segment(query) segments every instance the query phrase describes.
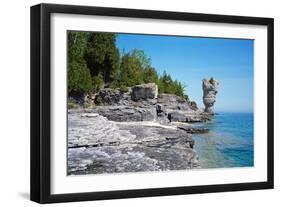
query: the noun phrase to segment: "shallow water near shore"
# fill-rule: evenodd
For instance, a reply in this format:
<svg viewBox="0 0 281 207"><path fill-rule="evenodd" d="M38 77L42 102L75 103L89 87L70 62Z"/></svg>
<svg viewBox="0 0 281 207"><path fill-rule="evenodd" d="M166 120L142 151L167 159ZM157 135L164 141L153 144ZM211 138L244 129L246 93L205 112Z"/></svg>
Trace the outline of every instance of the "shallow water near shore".
<svg viewBox="0 0 281 207"><path fill-rule="evenodd" d="M249 167L254 165L254 157L253 122L253 113L219 113L213 117L213 120L207 123L203 123L195 124L195 126L203 126L211 130L206 134L194 134L193 137L195 141L195 148L198 154L199 158L199 162L202 168L216 168L239 167Z"/></svg>

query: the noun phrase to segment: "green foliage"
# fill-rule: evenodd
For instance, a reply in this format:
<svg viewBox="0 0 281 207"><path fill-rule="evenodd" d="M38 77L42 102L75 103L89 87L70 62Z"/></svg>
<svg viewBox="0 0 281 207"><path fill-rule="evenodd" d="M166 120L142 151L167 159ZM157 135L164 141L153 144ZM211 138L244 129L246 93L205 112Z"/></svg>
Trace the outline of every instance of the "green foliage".
<svg viewBox="0 0 281 207"><path fill-rule="evenodd" d="M68 43L68 57L69 61L76 60L82 60L84 57L85 51L87 46L88 36L87 38L88 34L85 32L77 32L69 31L67 35L68 37L67 41Z"/></svg>
<svg viewBox="0 0 281 207"><path fill-rule="evenodd" d="M130 53L127 53L123 56L121 60L120 71L120 75L119 79L120 85L131 86L140 84L144 83L143 78L143 72L142 63L138 56L138 54L135 50Z"/></svg>
<svg viewBox="0 0 281 207"><path fill-rule="evenodd" d="M144 83L156 83L157 85L158 79L158 75L156 71L153 67L149 66L145 68L144 67L143 74L143 79Z"/></svg>
<svg viewBox="0 0 281 207"><path fill-rule="evenodd" d="M87 44L87 51L86 49L85 59L93 77L99 75L97 74L102 73L104 80L105 83L108 83L115 78L118 68L119 70L120 58L119 51L117 47L116 46L116 35L111 33L93 33L95 32L91 33Z"/></svg>
<svg viewBox="0 0 281 207"><path fill-rule="evenodd" d="M211 77L209 81L214 87L215 85L215 81L213 77Z"/></svg>
<svg viewBox="0 0 281 207"><path fill-rule="evenodd" d="M145 55L144 51L136 49L132 51L124 54L123 55L121 59L120 70L119 75L115 78L116 82L112 85L117 85L122 86L120 85L131 86L136 85L144 83L150 83L152 82L157 83L158 81L158 75L155 69L151 66L151 62L150 58Z"/></svg>
<svg viewBox="0 0 281 207"><path fill-rule="evenodd" d="M141 68L143 69L147 68L151 66L151 58L146 56L146 55L143 50L139 50L135 49L131 52L131 56L138 60L139 63Z"/></svg>
<svg viewBox="0 0 281 207"><path fill-rule="evenodd" d="M121 87L120 85L120 91L123 93L125 93L129 91L128 87L122 85Z"/></svg>
<svg viewBox="0 0 281 207"><path fill-rule="evenodd" d="M159 92L159 93L163 93L174 94L179 96L187 100L188 100L188 96L184 93L186 86L182 83L176 80L173 80L171 76L164 71L163 75L159 77L157 84L158 84Z"/></svg>
<svg viewBox="0 0 281 207"><path fill-rule="evenodd" d="M185 100L188 101L189 101L189 96L185 94L181 97Z"/></svg>
<svg viewBox="0 0 281 207"><path fill-rule="evenodd" d="M78 61L74 60L73 61L69 63L68 70L68 92L73 94L77 94L90 93L92 90L92 81L90 73L85 63L81 62L76 62Z"/></svg>
<svg viewBox="0 0 281 207"><path fill-rule="evenodd" d="M93 77L93 92L96 93L102 89L104 88L104 81L103 76L100 72L98 75Z"/></svg>
<svg viewBox="0 0 281 207"><path fill-rule="evenodd" d="M68 32L68 87L68 91L70 94L73 93L77 94L90 93L92 89L92 81L89 69L88 69L85 61L83 57L86 49L87 41L87 33L81 32Z"/></svg>
<svg viewBox="0 0 281 207"><path fill-rule="evenodd" d="M151 58L146 55L144 51L135 49L127 53L123 52L121 56L116 45L116 34L109 33L83 32L74 32L70 31L68 35L68 88L69 94L81 94L94 92L95 94L104 87L118 88L123 92L127 92L129 87L140 84L147 83L156 83L159 89L159 93L165 93L174 94L188 100L188 96L184 93L185 89L185 85L177 80L173 80L171 76L165 72L161 76L157 73L156 69L151 66Z"/></svg>

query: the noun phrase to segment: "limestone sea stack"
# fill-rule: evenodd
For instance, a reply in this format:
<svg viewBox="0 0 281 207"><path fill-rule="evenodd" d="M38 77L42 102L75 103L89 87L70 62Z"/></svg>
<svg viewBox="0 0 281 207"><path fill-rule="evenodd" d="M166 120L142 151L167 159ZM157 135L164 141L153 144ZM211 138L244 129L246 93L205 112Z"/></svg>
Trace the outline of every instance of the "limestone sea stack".
<svg viewBox="0 0 281 207"><path fill-rule="evenodd" d="M205 112L209 114L214 114L214 105L216 101L216 95L218 91L217 90L219 83L219 82L212 77L209 79L204 79L202 80L203 96L203 102L205 106Z"/></svg>

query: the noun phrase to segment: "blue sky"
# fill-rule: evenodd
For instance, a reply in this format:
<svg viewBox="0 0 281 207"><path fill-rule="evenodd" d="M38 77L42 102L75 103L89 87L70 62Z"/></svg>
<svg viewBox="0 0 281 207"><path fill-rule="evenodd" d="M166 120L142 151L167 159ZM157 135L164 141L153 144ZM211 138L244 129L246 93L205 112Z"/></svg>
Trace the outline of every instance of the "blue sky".
<svg viewBox="0 0 281 207"><path fill-rule="evenodd" d="M192 100L196 101L199 106L203 108L202 94L203 96L202 85L202 79L207 78L212 76L220 82L215 109L218 112L253 112L253 62L254 40L213 38L176 37L176 36L142 35L124 34L118 34L117 41L117 46L121 51L125 50L127 52L134 49L139 49L144 51L151 59L152 65L161 75L165 69L173 78L185 83L187 87L186 92Z"/></svg>

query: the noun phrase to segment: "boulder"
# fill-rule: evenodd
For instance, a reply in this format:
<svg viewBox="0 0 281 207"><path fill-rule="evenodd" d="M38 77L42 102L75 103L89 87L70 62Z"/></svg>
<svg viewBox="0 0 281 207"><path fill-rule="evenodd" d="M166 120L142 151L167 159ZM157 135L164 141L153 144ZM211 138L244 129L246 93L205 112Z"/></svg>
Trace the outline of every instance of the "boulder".
<svg viewBox="0 0 281 207"><path fill-rule="evenodd" d="M146 83L148 84L144 84L133 86L132 89L131 97L133 101L137 101L143 99L145 100L150 99L156 99L158 96L158 86L154 83Z"/></svg>
<svg viewBox="0 0 281 207"><path fill-rule="evenodd" d="M170 122L186 122L187 119L185 114L181 113L177 111L172 111L168 113L168 117L166 118L168 118Z"/></svg>
<svg viewBox="0 0 281 207"><path fill-rule="evenodd" d="M97 94L96 93L95 99L95 103L98 105L115 105L119 104L119 103L123 98L123 93L116 89L106 88L102 90Z"/></svg>

